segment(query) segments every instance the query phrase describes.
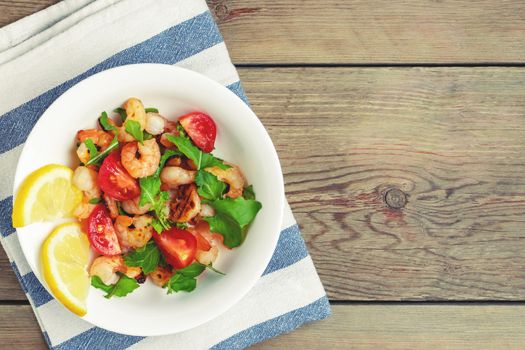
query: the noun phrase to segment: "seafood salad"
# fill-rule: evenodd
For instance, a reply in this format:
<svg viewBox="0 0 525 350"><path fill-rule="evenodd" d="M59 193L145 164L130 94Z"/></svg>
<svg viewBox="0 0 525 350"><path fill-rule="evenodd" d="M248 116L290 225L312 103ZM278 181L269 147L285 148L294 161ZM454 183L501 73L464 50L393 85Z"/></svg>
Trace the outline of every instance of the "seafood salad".
<svg viewBox="0 0 525 350"><path fill-rule="evenodd" d="M153 283L166 289L168 294L181 291L191 292L196 288L197 277L207 269L220 274L213 266L223 248L232 249L243 243L249 226L261 208L252 187L248 185L241 169L235 165L212 155L217 132L215 121L205 113L193 112L171 120L154 108L146 108L138 98L130 98L110 116L104 111L98 119L99 128L79 130L76 136L77 145L76 152L81 165L73 169L72 184L82 192L82 201L73 209L73 214L79 221L96 256L88 268L91 285L104 291L107 297L127 295L149 278Z"/></svg>

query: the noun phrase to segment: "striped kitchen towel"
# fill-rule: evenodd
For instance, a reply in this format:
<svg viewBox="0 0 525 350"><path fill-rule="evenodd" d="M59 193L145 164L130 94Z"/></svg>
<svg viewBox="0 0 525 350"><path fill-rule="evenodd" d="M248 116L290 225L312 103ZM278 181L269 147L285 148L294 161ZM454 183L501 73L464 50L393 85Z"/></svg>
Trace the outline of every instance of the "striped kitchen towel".
<svg viewBox="0 0 525 350"><path fill-rule="evenodd" d="M286 207L278 246L266 270L254 288L235 306L208 324L177 334L155 337L139 337L117 334L94 326L73 315L49 295L36 278L22 255L16 232L11 223L13 177L17 160L27 137L38 118L54 100L72 86L88 76L113 67L135 63L157 63L172 64L194 70L208 76L226 86L247 102L236 71L230 60L226 47L204 0L66 0L33 15L0 29L0 239L12 266L32 306L48 345L54 349L205 349L239 349L292 330L305 323L327 317L331 313L328 300L288 205Z"/></svg>

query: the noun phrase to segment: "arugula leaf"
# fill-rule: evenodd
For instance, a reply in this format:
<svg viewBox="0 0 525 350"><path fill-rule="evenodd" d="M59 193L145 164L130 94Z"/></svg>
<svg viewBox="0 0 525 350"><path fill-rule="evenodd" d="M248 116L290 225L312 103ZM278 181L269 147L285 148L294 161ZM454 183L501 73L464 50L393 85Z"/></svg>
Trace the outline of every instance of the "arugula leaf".
<svg viewBox="0 0 525 350"><path fill-rule="evenodd" d="M209 153L203 153L199 148L195 146L189 138L184 136L176 136L167 134L166 137L169 141L176 145L180 152L181 152L188 158L192 160L195 164L198 170L208 167L216 166L225 170L231 167L223 163L223 161Z"/></svg>
<svg viewBox="0 0 525 350"><path fill-rule="evenodd" d="M198 194L203 198L209 200L215 200L221 198L223 194L226 189L226 184L218 180L216 176L208 172L203 170L199 170L196 175L195 182L198 187Z"/></svg>
<svg viewBox="0 0 525 350"><path fill-rule="evenodd" d="M139 202L140 207L149 203L152 205L157 217L153 220L152 225L155 230L160 233L164 230L171 228L165 212L166 203L169 198L169 193L160 191L161 184L160 173L169 158L181 154L180 152L171 150L166 150L162 157L161 157L159 166L154 174L139 180L141 191Z"/></svg>
<svg viewBox="0 0 525 350"><path fill-rule="evenodd" d="M210 230L223 235L225 245L232 248L240 245L245 238L247 227L253 220L262 207L261 203L254 200L247 200L241 197L234 199L229 198L216 200L210 203L216 211L216 216L202 218L210 224Z"/></svg>
<svg viewBox="0 0 525 350"><path fill-rule="evenodd" d="M117 148L118 148L118 141L117 136L115 136L108 147L105 150L94 157L90 157L90 160L85 164L88 165L97 164L97 165L101 163L106 156L112 151Z"/></svg>
<svg viewBox="0 0 525 350"><path fill-rule="evenodd" d="M141 267L144 274L148 274L152 272L157 268L160 258L160 252L156 245L153 241L149 241L146 245L133 251L129 253L123 257L124 261L127 266Z"/></svg>
<svg viewBox="0 0 525 350"><path fill-rule="evenodd" d="M250 185L244 189L243 193L243 197L246 199L251 199L255 200L256 198L255 191L254 193L253 185Z"/></svg>
<svg viewBox="0 0 525 350"><path fill-rule="evenodd" d="M188 228L188 224L184 222L171 222L172 226L176 226L178 228L182 229L186 229Z"/></svg>
<svg viewBox="0 0 525 350"><path fill-rule="evenodd" d="M152 112L153 113L157 113L160 111L156 108L155 108L149 107L151 108L145 108L145 112L148 113Z"/></svg>
<svg viewBox="0 0 525 350"><path fill-rule="evenodd" d="M121 207L121 203L117 201L117 203L116 201L118 211L120 215L129 216L131 216Z"/></svg>
<svg viewBox="0 0 525 350"><path fill-rule="evenodd" d="M113 112L118 113L120 116L122 120L122 122L126 122L125 121L127 117L127 114L125 109L120 107L115 109L114 108Z"/></svg>
<svg viewBox="0 0 525 350"><path fill-rule="evenodd" d="M234 199L230 198L220 199L222 200L216 200L211 203L217 213L225 214L233 218L242 228L248 225L254 219L258 212L262 207L261 203L257 201L249 199L249 200L240 197Z"/></svg>
<svg viewBox="0 0 525 350"><path fill-rule="evenodd" d="M93 198L89 200L88 203L91 204L97 204L103 201L102 200L101 198L100 198Z"/></svg>
<svg viewBox="0 0 525 350"><path fill-rule="evenodd" d="M99 122L102 127L105 131L117 131L117 129L114 125L110 124L108 116L106 112L105 111L101 113L101 117L99 117Z"/></svg>
<svg viewBox="0 0 525 350"><path fill-rule="evenodd" d="M223 235L224 239L224 243L227 247L231 248L239 246L242 242L242 231L240 226L233 218L228 215L218 213L214 216L210 217L203 217L202 219L208 222L210 226L210 231Z"/></svg>
<svg viewBox="0 0 525 350"><path fill-rule="evenodd" d="M206 266L202 264L198 263L194 263L184 268L179 270L178 269L175 273L165 285L168 289L167 293L170 294L174 292L184 291L189 292L193 291L196 287L196 277L198 276L205 270Z"/></svg>
<svg viewBox="0 0 525 350"><path fill-rule="evenodd" d="M107 293L104 297L109 299L113 296L121 297L125 296L133 291L140 286L134 278L130 278L122 274L116 284L111 285L107 285L97 276L93 276L91 280L91 285L106 292Z"/></svg>
<svg viewBox="0 0 525 350"><path fill-rule="evenodd" d="M90 160L97 156L98 154L98 150L94 143L92 139L89 138L84 141L84 143L89 151L90 159Z"/></svg>
<svg viewBox="0 0 525 350"><path fill-rule="evenodd" d="M153 135L152 135L146 131L144 129L143 134L143 138L144 140L148 140L153 138Z"/></svg>
<svg viewBox="0 0 525 350"><path fill-rule="evenodd" d="M144 140L144 136L140 123L134 120L129 119L125 121L124 126L125 124L125 131L131 135L138 141L139 141L142 145Z"/></svg>
<svg viewBox="0 0 525 350"><path fill-rule="evenodd" d="M192 292L196 287L196 278L186 277L181 274L175 273L168 281L165 286L168 288L167 293L168 294L181 291Z"/></svg>
<svg viewBox="0 0 525 350"><path fill-rule="evenodd" d="M206 265L201 264L197 262L191 264L184 268L177 270L176 273L181 274L186 277L190 277L193 278L199 276L205 269Z"/></svg>

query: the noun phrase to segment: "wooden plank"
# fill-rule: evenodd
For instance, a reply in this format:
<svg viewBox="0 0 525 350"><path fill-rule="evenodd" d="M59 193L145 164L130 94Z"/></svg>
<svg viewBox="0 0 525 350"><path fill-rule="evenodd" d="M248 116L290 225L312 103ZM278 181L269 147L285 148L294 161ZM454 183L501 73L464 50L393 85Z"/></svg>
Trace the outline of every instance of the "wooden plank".
<svg viewBox="0 0 525 350"><path fill-rule="evenodd" d="M525 230L525 70L504 68L419 68L413 69L355 68L324 69L320 68L284 69L241 69L240 74L255 111L269 131L280 155L289 199L329 296L333 300L496 300L525 300ZM389 209L382 197L390 188L399 188L409 197L406 206L399 210ZM21 294L12 293L18 286L12 277L0 280L0 299L23 298Z"/></svg>
<svg viewBox="0 0 525 350"><path fill-rule="evenodd" d="M27 299L12 269L8 259L4 250L0 247L0 274L2 277L0 280L0 300L17 300L15 301L23 300L27 300Z"/></svg>
<svg viewBox="0 0 525 350"><path fill-rule="evenodd" d="M207 1L220 20L220 28L235 63L336 63L340 64L349 63L365 64L372 63L408 63L521 62L525 61L525 45L521 45L525 30L525 2L518 0L493 1L487 0L473 2L468 0L435 1L405 0L401 1L379 0L374 1L304 0L285 1L277 0L248 1L244 0Z"/></svg>
<svg viewBox="0 0 525 350"><path fill-rule="evenodd" d="M525 305L408 305L333 305L333 315L328 319L305 326L291 333L270 340L254 346L250 349L326 349L328 343L332 349L411 349L420 348L424 344L425 348L446 349L522 349L525 338L523 327L525 323ZM0 305L0 338L5 349L45 349L45 343L30 307L26 305Z"/></svg>
<svg viewBox="0 0 525 350"><path fill-rule="evenodd" d="M330 298L334 300L389 300L492 299L521 300L525 298L525 235L525 179L522 175L525 165L525 70L504 68L410 69L332 69L310 68L306 69L241 69L240 74L254 109L270 132L281 158L288 197ZM401 210L390 210L382 198L390 188L398 188L408 195L408 204ZM12 278L0 280L0 299L12 299L12 290L18 287ZM23 296L15 293L15 300Z"/></svg>
<svg viewBox="0 0 525 350"><path fill-rule="evenodd" d="M525 3L520 0L509 0L499 1L483 0L473 3L468 0L434 1L405 0L401 1L377 0L342 1L334 0L319 1L315 0L261 0L256 2L244 0L207 0L219 23L222 32L235 64L268 63L272 64L327 63L365 63L450 63L525 62L525 45L520 45L525 31ZM52 4L57 0L0 0L0 27Z"/></svg>
<svg viewBox="0 0 525 350"><path fill-rule="evenodd" d="M39 11L49 6L58 2L60 0L0 0L0 27L4 26L8 24L31 14Z"/></svg>

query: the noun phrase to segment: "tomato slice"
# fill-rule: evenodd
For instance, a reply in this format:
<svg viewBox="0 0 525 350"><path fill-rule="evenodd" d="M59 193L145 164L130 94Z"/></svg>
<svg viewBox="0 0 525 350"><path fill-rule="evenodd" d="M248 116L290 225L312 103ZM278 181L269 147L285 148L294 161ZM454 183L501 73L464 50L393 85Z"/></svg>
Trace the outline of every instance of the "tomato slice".
<svg viewBox="0 0 525 350"><path fill-rule="evenodd" d="M114 199L120 201L132 199L140 195L140 188L136 179L131 176L121 164L120 156L120 152L114 151L105 158L98 172L98 184L102 191Z"/></svg>
<svg viewBox="0 0 525 350"><path fill-rule="evenodd" d="M180 123L188 135L198 148L207 153L211 152L213 150L216 137L216 125L212 118L206 114L199 112L193 112L179 118Z"/></svg>
<svg viewBox="0 0 525 350"><path fill-rule="evenodd" d="M164 231L160 234L153 233L153 237L158 247L165 257L167 262L176 269L181 269L191 264L195 257L197 246L197 241L194 235L189 232L188 231L176 228L171 228L171 229Z"/></svg>
<svg viewBox="0 0 525 350"><path fill-rule="evenodd" d="M113 224L108 212L104 205L98 204L93 210L88 219L87 226L88 238L94 250L103 255L114 255L121 254L121 250Z"/></svg>

